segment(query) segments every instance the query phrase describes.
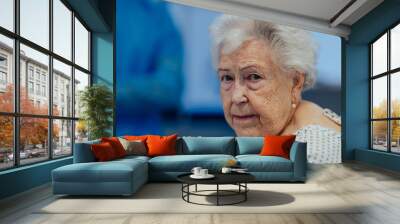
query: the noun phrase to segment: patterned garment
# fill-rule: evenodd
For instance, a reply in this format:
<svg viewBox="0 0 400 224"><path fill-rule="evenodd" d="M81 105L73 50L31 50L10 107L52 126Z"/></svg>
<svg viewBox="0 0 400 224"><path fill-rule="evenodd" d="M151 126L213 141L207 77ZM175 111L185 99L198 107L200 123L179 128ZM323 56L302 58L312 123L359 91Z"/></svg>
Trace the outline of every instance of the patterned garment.
<svg viewBox="0 0 400 224"><path fill-rule="evenodd" d="M329 128L323 127L319 125L308 125L296 131L296 141L307 142L307 159L309 163L321 164L328 163L341 163L342 159L341 154L341 133ZM324 109L324 114L325 116L339 125L341 125L341 118L335 113L328 109Z"/></svg>

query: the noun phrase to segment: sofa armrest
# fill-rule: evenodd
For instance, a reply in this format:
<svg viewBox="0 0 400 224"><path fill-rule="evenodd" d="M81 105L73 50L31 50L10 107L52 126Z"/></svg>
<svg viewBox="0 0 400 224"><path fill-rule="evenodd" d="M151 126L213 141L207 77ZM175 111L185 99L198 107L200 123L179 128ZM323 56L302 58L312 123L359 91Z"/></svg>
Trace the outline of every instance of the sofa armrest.
<svg viewBox="0 0 400 224"><path fill-rule="evenodd" d="M306 180L307 166L307 143L301 142L297 142L297 141L293 143L293 144L290 151L290 159L293 163L294 169L293 173L293 177L295 181L304 181Z"/></svg>
<svg viewBox="0 0 400 224"><path fill-rule="evenodd" d="M74 144L73 163L78 163L95 162L96 160L91 150L91 146L92 144L96 144L100 142L99 140L95 140L93 141L84 142L80 143L76 143Z"/></svg>

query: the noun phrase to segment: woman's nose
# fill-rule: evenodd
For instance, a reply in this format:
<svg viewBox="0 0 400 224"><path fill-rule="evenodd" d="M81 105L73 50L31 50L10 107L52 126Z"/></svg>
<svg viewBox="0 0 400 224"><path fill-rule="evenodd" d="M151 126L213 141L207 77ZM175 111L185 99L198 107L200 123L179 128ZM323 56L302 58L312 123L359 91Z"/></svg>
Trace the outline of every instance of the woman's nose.
<svg viewBox="0 0 400 224"><path fill-rule="evenodd" d="M246 95L246 90L244 86L243 86L239 83L235 83L235 85L232 94L232 99L233 103L238 104L244 103L248 101L248 99Z"/></svg>

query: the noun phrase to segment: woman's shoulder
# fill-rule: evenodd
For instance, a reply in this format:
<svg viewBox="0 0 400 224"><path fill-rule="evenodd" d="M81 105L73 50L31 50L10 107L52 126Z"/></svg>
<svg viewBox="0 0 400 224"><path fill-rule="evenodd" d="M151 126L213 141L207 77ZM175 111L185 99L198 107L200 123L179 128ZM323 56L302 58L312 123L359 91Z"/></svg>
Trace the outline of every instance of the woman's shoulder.
<svg viewBox="0 0 400 224"><path fill-rule="evenodd" d="M336 122L325 115L325 112L323 108L322 108L318 105L309 101L303 100L298 107L294 116L296 123L296 127L297 125L299 129L308 125L320 125L324 127L331 128L339 132L340 132L340 125Z"/></svg>
<svg viewBox="0 0 400 224"><path fill-rule="evenodd" d="M318 121L323 118L323 108L322 108L318 105L312 102L304 100L302 100L300 104L298 106L294 115L297 122L302 124L305 123L309 123L313 121Z"/></svg>

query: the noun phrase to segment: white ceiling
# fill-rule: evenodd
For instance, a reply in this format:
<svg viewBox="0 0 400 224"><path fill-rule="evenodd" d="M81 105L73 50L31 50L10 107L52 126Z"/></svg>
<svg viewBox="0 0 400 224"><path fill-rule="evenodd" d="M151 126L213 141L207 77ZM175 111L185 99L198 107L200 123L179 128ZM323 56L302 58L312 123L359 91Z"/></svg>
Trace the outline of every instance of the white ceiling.
<svg viewBox="0 0 400 224"><path fill-rule="evenodd" d="M322 19L328 21L347 4L352 0L254 0L250 1L236 0L225 0L228 2L233 2L246 4L254 6L268 9L272 9L293 14L310 17L318 19Z"/></svg>
<svg viewBox="0 0 400 224"><path fill-rule="evenodd" d="M384 1L382 0L166 0L168 1L202 8L216 11L224 13L243 16L277 23L319 32L331 34L347 38L351 31L351 26L363 16Z"/></svg>

